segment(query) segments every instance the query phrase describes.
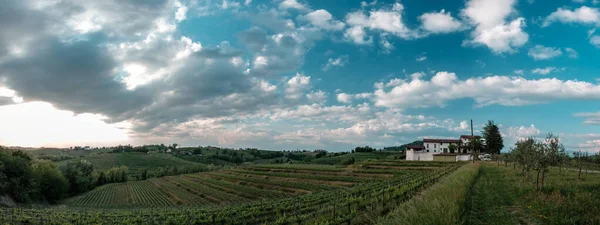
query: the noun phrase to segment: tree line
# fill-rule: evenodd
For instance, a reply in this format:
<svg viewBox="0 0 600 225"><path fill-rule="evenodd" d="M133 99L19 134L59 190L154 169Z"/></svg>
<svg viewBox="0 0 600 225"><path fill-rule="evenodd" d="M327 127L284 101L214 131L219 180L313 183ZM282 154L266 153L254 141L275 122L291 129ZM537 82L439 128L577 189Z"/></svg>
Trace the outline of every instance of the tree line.
<svg viewBox="0 0 600 225"><path fill-rule="evenodd" d="M510 152L503 155L505 161L509 162L513 162L513 168L518 164L521 168L521 175L526 177L527 181L532 181L533 176L531 172L535 172L535 182L537 191L543 188L545 178L551 166L558 166L560 172L564 165L569 159L569 157L565 150L564 146L560 141L559 137L551 133L550 133L542 140L531 137L517 142Z"/></svg>
<svg viewBox="0 0 600 225"><path fill-rule="evenodd" d="M93 166L89 161L82 159L77 159L65 161L58 164L49 160L35 159L28 154L20 150L13 150L0 147L0 196L8 196L18 203L42 202L53 203L62 199L82 193L94 188L94 187L108 183L121 182L127 181L127 167L122 167L110 169L106 172L95 172Z"/></svg>

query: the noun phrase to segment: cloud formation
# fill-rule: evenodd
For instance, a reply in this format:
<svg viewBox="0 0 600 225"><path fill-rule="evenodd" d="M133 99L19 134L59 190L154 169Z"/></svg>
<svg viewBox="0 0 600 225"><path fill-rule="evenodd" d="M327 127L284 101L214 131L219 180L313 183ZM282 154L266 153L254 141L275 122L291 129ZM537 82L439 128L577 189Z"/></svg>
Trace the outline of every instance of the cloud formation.
<svg viewBox="0 0 600 225"><path fill-rule="evenodd" d="M478 45L484 45L491 49L495 54L510 53L515 53L519 47L523 46L529 39L529 35L522 30L525 26L525 19L521 17L506 21L508 18L516 12L515 6L516 0L469 0L466 5L466 8L462 10L462 14L466 17L471 24L475 26L475 30L471 32L472 40L466 41L465 44Z"/></svg>
<svg viewBox="0 0 600 225"><path fill-rule="evenodd" d="M562 99L573 99L587 100L600 99L600 85L582 81L572 80L563 81L555 78L535 79L530 80L520 77L499 76L477 77L461 80L454 73L444 72L439 72L429 80L424 80L419 76L413 76L411 80L393 79L386 83L380 83L376 85L377 89L373 94L373 101L376 106L391 108L408 108L431 107L435 106L442 107L446 105L449 100L468 98L475 100L475 106L481 107L491 105L515 106L544 103Z"/></svg>

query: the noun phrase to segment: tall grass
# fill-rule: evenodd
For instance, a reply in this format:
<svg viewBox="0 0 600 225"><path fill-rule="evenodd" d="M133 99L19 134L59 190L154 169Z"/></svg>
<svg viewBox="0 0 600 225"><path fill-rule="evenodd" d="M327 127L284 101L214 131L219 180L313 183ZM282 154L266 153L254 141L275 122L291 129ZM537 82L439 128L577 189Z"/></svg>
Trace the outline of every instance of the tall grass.
<svg viewBox="0 0 600 225"><path fill-rule="evenodd" d="M409 225L416 224L425 225L430 224L434 225L445 224L464 224L465 203L470 188L479 171L479 164L472 164L468 163L453 173L443 178L437 183L405 203L401 205L386 217L379 220L376 224L405 224Z"/></svg>

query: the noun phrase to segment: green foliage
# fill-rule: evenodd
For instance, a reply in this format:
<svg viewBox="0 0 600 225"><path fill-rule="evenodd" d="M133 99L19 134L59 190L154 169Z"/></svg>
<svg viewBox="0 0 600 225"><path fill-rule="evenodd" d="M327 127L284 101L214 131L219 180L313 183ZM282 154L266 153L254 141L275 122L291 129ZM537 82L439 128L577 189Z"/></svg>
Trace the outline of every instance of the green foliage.
<svg viewBox="0 0 600 225"><path fill-rule="evenodd" d="M368 146L364 146L364 147L359 146L355 148L354 151L355 152L359 153L360 152L373 152L377 150L373 148Z"/></svg>
<svg viewBox="0 0 600 225"><path fill-rule="evenodd" d="M69 188L69 184L67 180L55 164L49 161L37 161L33 166L33 171L35 175L35 178L39 186L39 191L47 201L54 202L63 198L66 197Z"/></svg>
<svg viewBox="0 0 600 225"><path fill-rule="evenodd" d="M485 152L491 154L500 154L500 151L504 148L503 139L500 133L499 128L492 120L489 120L487 124L484 126L483 130L483 138L485 139L486 143L485 148Z"/></svg>
<svg viewBox="0 0 600 225"><path fill-rule="evenodd" d="M68 185L67 181L61 172L52 161L34 160L26 152L0 149L0 196L8 195L16 201L21 203L40 202L45 201L54 202L61 199L67 195Z"/></svg>
<svg viewBox="0 0 600 225"><path fill-rule="evenodd" d="M539 141L532 138L529 138L525 140L518 141L515 145L515 147L511 153L511 157L522 167L522 174L527 175L527 179L531 180L531 170L537 170L536 179L536 187L539 191L543 188L544 180L549 167L559 165L561 158L565 151L564 146L560 143L559 138L551 133L549 133L544 141Z"/></svg>
<svg viewBox="0 0 600 225"><path fill-rule="evenodd" d="M96 181L93 177L93 173L94 169L92 164L88 160L80 159L82 160L69 161L63 164L62 164L60 168L63 174L69 182L69 194L76 194L84 192L94 187Z"/></svg>
<svg viewBox="0 0 600 225"><path fill-rule="evenodd" d="M455 153L456 150L457 152L458 146L452 143L452 145L451 143L448 147L450 153Z"/></svg>
<svg viewBox="0 0 600 225"><path fill-rule="evenodd" d="M323 157L327 155L327 152L325 151L318 151L316 155L315 156L317 159Z"/></svg>
<svg viewBox="0 0 600 225"><path fill-rule="evenodd" d="M483 148L483 140L482 142L481 138L476 137L471 139L470 139L468 143L468 148L471 149L472 149L476 152L481 152L481 151Z"/></svg>
<svg viewBox="0 0 600 225"><path fill-rule="evenodd" d="M343 161L342 162L343 165L350 165L355 163L355 158L353 157L349 158L351 159L347 159Z"/></svg>
<svg viewBox="0 0 600 225"><path fill-rule="evenodd" d="M12 151L0 150L0 162L2 165L2 171L0 171L0 187L0 195L7 194L13 198L16 202L29 202L33 200L38 188L35 182L34 175L31 166L31 157L21 151Z"/></svg>

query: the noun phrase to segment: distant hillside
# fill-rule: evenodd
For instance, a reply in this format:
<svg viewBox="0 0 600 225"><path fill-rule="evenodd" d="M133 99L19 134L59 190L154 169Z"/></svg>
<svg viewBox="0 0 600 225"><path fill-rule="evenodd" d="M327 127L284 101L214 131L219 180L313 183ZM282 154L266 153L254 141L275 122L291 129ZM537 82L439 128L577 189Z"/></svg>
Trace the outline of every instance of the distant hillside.
<svg viewBox="0 0 600 225"><path fill-rule="evenodd" d="M152 153L148 154L144 153L139 153L132 152L128 153L107 153L90 155L83 158L92 163L96 171L104 171L114 167L127 166L130 174L140 174L145 170L152 171L157 170L161 167L171 167L194 166L201 164L181 159L170 154Z"/></svg>
<svg viewBox="0 0 600 225"><path fill-rule="evenodd" d="M405 151L407 146L412 145L423 145L423 141L420 141L418 140L407 144L405 144L398 146L384 147L383 149L387 151Z"/></svg>

